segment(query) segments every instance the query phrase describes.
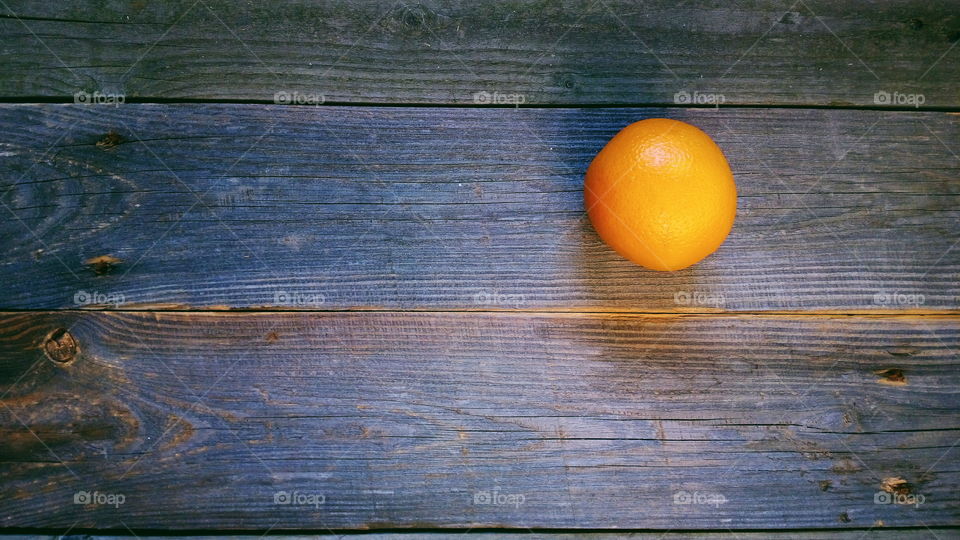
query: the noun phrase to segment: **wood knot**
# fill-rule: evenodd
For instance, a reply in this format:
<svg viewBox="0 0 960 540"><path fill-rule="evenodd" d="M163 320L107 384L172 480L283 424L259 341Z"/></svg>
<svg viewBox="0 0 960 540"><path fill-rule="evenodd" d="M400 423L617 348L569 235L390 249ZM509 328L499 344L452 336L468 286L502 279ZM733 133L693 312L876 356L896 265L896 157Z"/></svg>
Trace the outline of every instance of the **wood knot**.
<svg viewBox="0 0 960 540"><path fill-rule="evenodd" d="M794 25L799 24L799 20L802 14L798 12L791 12L789 11L784 13L781 17L778 22L779 24Z"/></svg>
<svg viewBox="0 0 960 540"><path fill-rule="evenodd" d="M85 260L85 264L91 267L97 275L105 275L111 273L115 267L122 263L121 259L108 255L102 255Z"/></svg>
<svg viewBox="0 0 960 540"><path fill-rule="evenodd" d="M111 149L117 146L123 142L123 138L116 132L111 130L111 131L104 135L101 139L96 142L96 146L103 149Z"/></svg>
<svg viewBox="0 0 960 540"><path fill-rule="evenodd" d="M889 477L883 479L880 487L882 491L889 493L905 496L911 494L911 486L906 480L900 477Z"/></svg>
<svg viewBox="0 0 960 540"><path fill-rule="evenodd" d="M896 368L888 368L874 371L874 374L880 377L879 382L883 384L895 385L899 386L907 384L907 380L902 369Z"/></svg>
<svg viewBox="0 0 960 540"><path fill-rule="evenodd" d="M49 334L43 345L44 352L49 359L58 364L67 364L75 360L79 352L79 345L75 338L66 329L58 328Z"/></svg>

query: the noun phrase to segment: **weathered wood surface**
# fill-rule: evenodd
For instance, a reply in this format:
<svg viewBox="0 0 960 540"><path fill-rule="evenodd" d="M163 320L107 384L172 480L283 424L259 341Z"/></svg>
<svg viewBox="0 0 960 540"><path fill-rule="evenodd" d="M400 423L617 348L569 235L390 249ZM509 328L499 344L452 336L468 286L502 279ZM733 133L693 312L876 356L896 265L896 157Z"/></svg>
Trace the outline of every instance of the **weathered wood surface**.
<svg viewBox="0 0 960 540"><path fill-rule="evenodd" d="M0 467L4 479L0 525L24 527L193 528L231 529L503 526L507 527L732 528L919 526L958 525L960 507L957 439L960 434L960 326L956 317L696 316L487 313L171 313L61 311L5 314L0 325L0 432ZM126 496L121 505L73 504L78 491ZM324 496L320 507L274 503L275 493ZM884 485L921 504L874 504ZM674 504L681 491L725 498L716 504ZM474 498L496 490L514 503L476 504ZM69 331L56 348L43 340L59 327Z"/></svg>
<svg viewBox="0 0 960 540"><path fill-rule="evenodd" d="M122 93L129 98L273 100L277 91L317 94L330 102L474 104L477 92L521 95L525 104L672 104L678 92L721 94L726 104L874 105L876 92L923 95L923 106L958 107L960 16L953 0L903 0L862 5L828 0L729 2L582 0L562 2L484 0L464 3L434 0L413 3L346 0L315 2L293 0L248 3L223 0L174 0L163 2L5 0L0 18L0 97L71 97L76 91Z"/></svg>
<svg viewBox="0 0 960 540"><path fill-rule="evenodd" d="M556 539L597 540L617 540L625 538L637 540L838 540L867 540L876 538L903 540L939 540L955 537L956 528L933 527L910 529L891 529L879 528L823 531L765 531L761 532L739 531L708 531L592 532L570 532L521 530L515 531L466 530L453 532L412 532L362 533L363 540L461 540L466 537L481 540L550 540ZM73 536L0 535L0 540L70 540L74 538L85 540L129 540L131 531L124 531L128 535L91 534L78 534L72 529ZM331 532L324 534L278 534L271 530L269 538L279 540L341 539L348 536ZM202 540L250 540L250 535L207 535L190 534L191 538ZM177 540L184 536L162 536L150 534L151 540Z"/></svg>
<svg viewBox="0 0 960 540"><path fill-rule="evenodd" d="M503 109L307 107L216 105L129 105L118 107L59 105L7 105L0 108L0 188L1 308L14 309L125 307L129 309L226 307L292 309L546 309L592 311L635 311L956 309L960 303L960 158L960 116L941 113L777 109ZM689 269L674 273L649 272L619 257L599 240L583 213L582 175L595 153L625 124L655 115L677 118L699 125L719 142L735 170L740 196L736 226L718 253Z"/></svg>

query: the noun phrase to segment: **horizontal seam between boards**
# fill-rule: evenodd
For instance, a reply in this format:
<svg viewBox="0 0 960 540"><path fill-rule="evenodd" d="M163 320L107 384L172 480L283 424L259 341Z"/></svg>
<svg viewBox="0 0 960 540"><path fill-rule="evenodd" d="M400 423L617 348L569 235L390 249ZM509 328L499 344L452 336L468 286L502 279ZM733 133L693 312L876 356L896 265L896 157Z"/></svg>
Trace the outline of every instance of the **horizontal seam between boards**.
<svg viewBox="0 0 960 540"><path fill-rule="evenodd" d="M462 103L424 102L370 102L328 101L320 105L277 104L273 100L259 99L231 99L132 97L124 99L124 104L183 104L268 105L279 107L304 107L311 108L334 107L436 108L465 109L627 109L642 108L695 109L799 109L822 110L854 110L888 112L934 112L955 113L960 112L960 104L953 106L920 106L843 105L788 103L774 104L753 103L733 104L720 106L677 104L669 102L577 103L549 103L514 105L493 105ZM0 104L23 104L27 105L60 104L76 104L72 96L50 96L0 97Z"/></svg>
<svg viewBox="0 0 960 540"><path fill-rule="evenodd" d="M131 528L74 528L75 534L98 534L123 533L118 535L158 536L217 535L249 535L262 534L261 538L275 536L290 536L301 534L366 535L372 533L405 533L409 534L430 533L489 533L493 532L522 534L539 533L571 534L602 533L665 533L701 535L706 536L717 532L753 534L772 533L787 534L791 533L818 532L909 531L913 530L926 531L934 530L945 531L960 530L960 525L929 525L866 527L846 527L841 524L834 527L743 528L701 529L628 528L580 528L507 526L503 527L449 527L437 526L433 527L413 526L406 527L388 526L380 527L359 525L353 528L330 528L320 529L298 528L278 528L274 529L252 528L223 529L173 528L169 529ZM47 533L52 534L62 534L64 528L36 527L10 527L2 529L3 534Z"/></svg>
<svg viewBox="0 0 960 540"><path fill-rule="evenodd" d="M894 312L791 310L702 312L599 310L592 311L580 310L557 310L541 309L519 310L439 309L365 309L361 308L329 309L226 308L217 309L203 308L145 308L139 309L135 308L119 309L0 309L0 315L58 313L86 314L107 313L140 313L231 314L421 314L463 314L524 316L529 315L564 316L601 316L605 315L659 318L684 317L699 318L826 318L889 319L905 319L918 318L960 320L960 310L936 310L898 313Z"/></svg>

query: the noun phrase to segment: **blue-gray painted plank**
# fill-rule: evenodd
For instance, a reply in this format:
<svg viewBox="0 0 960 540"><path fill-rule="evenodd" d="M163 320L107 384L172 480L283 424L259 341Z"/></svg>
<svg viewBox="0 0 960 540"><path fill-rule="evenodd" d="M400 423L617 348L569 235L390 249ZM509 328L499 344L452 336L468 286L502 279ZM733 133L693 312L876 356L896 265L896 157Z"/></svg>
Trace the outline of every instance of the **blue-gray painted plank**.
<svg viewBox="0 0 960 540"><path fill-rule="evenodd" d="M496 109L254 106L250 105L128 105L116 107L58 105L9 105L0 107L0 249L1 309L212 307L296 309L550 309L586 311L853 310L956 309L960 303L960 173L958 116L940 113L773 109ZM699 125L717 140L732 164L740 194L736 227L717 253L685 271L658 274L632 265L603 245L584 216L581 177L594 154L625 124L661 115Z"/></svg>

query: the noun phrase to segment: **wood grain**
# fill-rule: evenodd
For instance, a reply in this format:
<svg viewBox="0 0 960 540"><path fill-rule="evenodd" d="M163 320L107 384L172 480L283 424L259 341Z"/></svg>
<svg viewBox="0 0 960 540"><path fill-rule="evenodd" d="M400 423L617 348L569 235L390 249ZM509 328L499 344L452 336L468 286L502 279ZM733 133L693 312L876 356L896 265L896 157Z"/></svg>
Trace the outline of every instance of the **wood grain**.
<svg viewBox="0 0 960 540"><path fill-rule="evenodd" d="M873 105L876 92L923 95L923 107L958 107L960 16L951 0L903 0L859 5L825 0L728 2L650 0L640 6L628 0L578 0L561 2L484 0L466 3L435 0L390 3L368 0L237 2L222 0L173 0L165 2L78 1L46 2L6 0L0 23L0 97L71 97L76 91L120 93L131 99L273 100L278 91L322 96L327 102L474 104L477 92L522 96L524 104L673 104L678 92L722 95L725 104Z"/></svg>
<svg viewBox="0 0 960 540"><path fill-rule="evenodd" d="M0 279L5 285L0 306L7 309L102 308L151 309L505 309L603 311L954 310L960 305L960 173L958 116L938 113L776 109L500 109L242 106L238 105L130 105L115 107L59 105L9 105L0 107L0 203ZM738 181L739 203L736 227L718 252L690 269L673 273L649 272L619 257L599 240L582 211L582 175L593 156L624 124L661 115L697 124L714 137L727 154Z"/></svg>
<svg viewBox="0 0 960 540"><path fill-rule="evenodd" d="M0 325L0 354L5 359L0 377L0 464L5 484L0 504L0 525L22 527L281 529L412 527L581 527L719 529L904 526L956 526L960 517L957 460L960 413L960 326L956 317L827 317L476 313L169 313L61 311L5 314ZM44 339L59 327L68 330L80 353L65 365L44 358ZM903 478L902 496L925 497L920 505L875 504L874 495ZM73 504L77 491L126 496L121 505ZM320 506L274 504L275 493L324 496ZM718 504L674 504L678 492L724 496ZM514 502L475 503L496 490Z"/></svg>
<svg viewBox="0 0 960 540"><path fill-rule="evenodd" d="M475 538L479 540L546 540L559 539L596 540L617 540L625 538L635 540L820 540L828 539L853 540L875 539L932 540L947 538L956 532L956 528L936 527L909 529L887 529L879 527L870 529L853 529L822 531L766 531L760 532L740 531L655 531L580 532L536 531L525 529L511 531L469 530L462 531L392 532L387 533L369 532L362 533L364 540L447 540L459 538ZM319 534L280 534L270 531L270 538L281 540L343 539L346 535L341 531L323 531ZM189 537L201 540L248 540L250 535L200 534L192 532ZM11 534L0 536L4 540L61 540L64 536L58 535L47 536ZM130 536L105 534L84 534L82 538L90 540L126 540ZM150 538L157 540L174 540L183 536L164 536L151 534Z"/></svg>

